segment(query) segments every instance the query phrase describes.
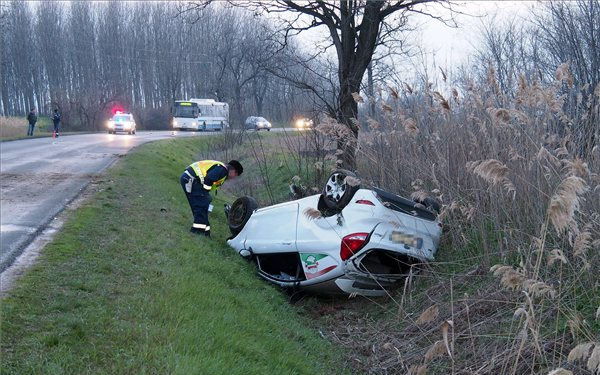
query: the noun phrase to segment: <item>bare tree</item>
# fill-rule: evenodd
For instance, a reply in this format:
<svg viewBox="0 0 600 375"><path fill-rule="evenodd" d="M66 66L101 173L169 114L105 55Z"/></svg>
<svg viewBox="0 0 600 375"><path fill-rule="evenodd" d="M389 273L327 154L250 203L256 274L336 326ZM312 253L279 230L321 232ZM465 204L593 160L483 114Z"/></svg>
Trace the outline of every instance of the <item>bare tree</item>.
<svg viewBox="0 0 600 375"><path fill-rule="evenodd" d="M568 63L573 77L573 87L582 91L589 99L584 120L572 125L577 141L580 155L591 151L598 142L600 135L600 101L596 93L600 91L600 0L577 0L573 2L549 2L545 4L544 12L536 16L534 24L539 31L539 37L547 58L544 62L543 68L550 77L562 63ZM570 95L565 110L573 114L579 110L576 96Z"/></svg>
<svg viewBox="0 0 600 375"><path fill-rule="evenodd" d="M269 20L252 17L246 12L214 6L196 14L197 22L186 22L178 17L177 7L168 2L58 2L47 0L32 2L14 0L0 3L0 113L5 116L24 115L31 106L37 106L43 115L53 106L60 106L66 128L73 130L100 130L114 106L119 105L144 119L144 125L163 129L169 126L169 108L174 100L203 97L227 100L239 119L245 113L257 112L275 121L284 121L290 118L296 108L306 106L309 98L304 92L283 79L268 73L269 66L286 63L280 59L293 57L288 55L273 59L273 52L278 49L273 39L264 40L263 36L274 33Z"/></svg>
<svg viewBox="0 0 600 375"><path fill-rule="evenodd" d="M45 73L44 78L44 84L39 86L37 90L43 92L46 106L46 111L51 111L53 107L61 107L61 103L66 101L65 95L66 89L65 49L67 44L64 35L61 31L64 26L64 8L60 3L46 1L39 4L37 8L37 17L36 32L39 48L36 52L40 55Z"/></svg>
<svg viewBox="0 0 600 375"><path fill-rule="evenodd" d="M557 128L548 130L562 133L568 131L572 133L580 155L587 153L597 144L600 131L598 96L593 93L600 86L600 2L596 0L579 0L571 2L545 2L537 11L533 11L529 21L512 20L502 24L493 21L482 25L483 40L478 53L479 78L485 81L489 68L493 69L500 93L507 98L515 97L520 82L550 82L554 80L557 70L563 71L562 64L568 64L570 78L562 88L564 99L563 111L568 114L572 120L557 124Z"/></svg>
<svg viewBox="0 0 600 375"><path fill-rule="evenodd" d="M346 126L350 135L339 139L338 146L342 151L341 160L343 166L351 169L355 168L355 146L359 131L357 121L358 107L351 94L359 92L363 77L377 47L387 41L387 36L392 35L392 31L402 26L407 11L418 11L415 6L437 0L380 1L348 0L331 2L317 1L298 2L289 0L281 0L267 3L258 1L242 2L230 2L236 6L245 6L258 13L278 13L282 15L279 20L283 22L285 36L296 35L304 31L318 27L323 27L327 30L330 43L336 50L339 93L331 115ZM192 2L183 10L190 11L204 8L211 0L200 2Z"/></svg>

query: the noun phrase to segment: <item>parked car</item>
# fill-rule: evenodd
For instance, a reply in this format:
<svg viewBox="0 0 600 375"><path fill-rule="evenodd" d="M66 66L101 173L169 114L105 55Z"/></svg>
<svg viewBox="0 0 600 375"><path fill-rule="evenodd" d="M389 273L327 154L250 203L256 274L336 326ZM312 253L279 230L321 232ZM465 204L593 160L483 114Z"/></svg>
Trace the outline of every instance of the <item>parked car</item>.
<svg viewBox="0 0 600 375"><path fill-rule="evenodd" d="M360 182L352 172L337 169L329 178L322 193L296 200L258 209L255 200L250 197L241 197L225 209L232 237L226 242L241 255L256 262L259 275L265 279L282 287L299 289L317 293L340 293L370 296L382 296L386 294L386 289L393 286L405 277L412 267L434 260L441 233L441 225L434 210L421 204L374 187L360 187Z"/></svg>
<svg viewBox="0 0 600 375"><path fill-rule="evenodd" d="M245 129L252 129L257 131L262 130L260 129L270 131L272 127L272 124L263 117L253 116L251 116L246 119L245 124Z"/></svg>
<svg viewBox="0 0 600 375"><path fill-rule="evenodd" d="M136 134L136 124L132 114L130 113L124 113L117 111L108 122L107 126L109 134L115 134L118 132L126 132L129 134Z"/></svg>

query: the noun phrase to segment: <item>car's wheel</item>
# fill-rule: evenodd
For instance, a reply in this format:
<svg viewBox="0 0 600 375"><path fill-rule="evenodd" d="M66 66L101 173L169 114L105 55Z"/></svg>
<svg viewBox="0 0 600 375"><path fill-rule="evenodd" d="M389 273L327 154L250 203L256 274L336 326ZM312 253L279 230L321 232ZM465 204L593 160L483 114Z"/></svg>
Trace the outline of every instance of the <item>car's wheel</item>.
<svg viewBox="0 0 600 375"><path fill-rule="evenodd" d="M109 129L108 134L112 134L112 130L111 132Z"/></svg>
<svg viewBox="0 0 600 375"><path fill-rule="evenodd" d="M360 187L358 178L353 172L341 169L337 169L329 177L324 187L322 194L325 205L330 209L337 210L341 210L348 204L355 193Z"/></svg>
<svg viewBox="0 0 600 375"><path fill-rule="evenodd" d="M255 209L258 208L258 203L251 197L245 196L239 198L232 204L227 217L228 225L231 232L234 236L238 234L243 228L246 224Z"/></svg>

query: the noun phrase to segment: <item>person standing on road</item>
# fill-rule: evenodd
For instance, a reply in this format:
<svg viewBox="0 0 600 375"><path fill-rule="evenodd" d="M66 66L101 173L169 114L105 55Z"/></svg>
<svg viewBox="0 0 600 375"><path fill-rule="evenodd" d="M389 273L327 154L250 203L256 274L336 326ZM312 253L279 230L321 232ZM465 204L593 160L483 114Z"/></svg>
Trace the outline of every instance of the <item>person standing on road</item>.
<svg viewBox="0 0 600 375"><path fill-rule="evenodd" d="M59 109L54 109L53 117L52 118L54 129L54 133L55 137L58 137L59 135L60 126L61 116L58 110Z"/></svg>
<svg viewBox="0 0 600 375"><path fill-rule="evenodd" d="M215 191L219 187L228 179L234 179L243 173L243 166L236 160L231 160L227 164L213 160L204 160L190 164L180 177L180 182L188 201L193 214L194 220L190 232L206 236L210 238L210 226L208 218L208 213L213 210L210 204L212 200L210 193L211 189Z"/></svg>
<svg viewBox="0 0 600 375"><path fill-rule="evenodd" d="M27 117L28 123L28 131L27 136L33 136L34 128L37 121L36 108L32 107Z"/></svg>

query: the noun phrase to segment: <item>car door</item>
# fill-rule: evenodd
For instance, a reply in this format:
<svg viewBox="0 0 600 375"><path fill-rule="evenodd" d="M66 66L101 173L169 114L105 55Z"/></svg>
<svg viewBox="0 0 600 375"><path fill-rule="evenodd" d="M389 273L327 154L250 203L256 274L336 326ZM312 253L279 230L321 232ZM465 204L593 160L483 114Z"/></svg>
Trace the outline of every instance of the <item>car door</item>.
<svg viewBox="0 0 600 375"><path fill-rule="evenodd" d="M245 247L252 250L253 254L283 253L296 252L296 237L299 206L296 202L287 202L281 204L260 209L254 212L251 218L246 225L249 227L244 229L247 234L245 243Z"/></svg>
<svg viewBox="0 0 600 375"><path fill-rule="evenodd" d="M300 259L303 270L307 280L305 284L317 283L324 280L339 276L343 272L340 266L342 263L339 257L341 239L344 235L346 228L343 224L343 219L337 215L326 217L312 218L308 211L315 212L319 201L319 194L298 200L299 204L300 202L296 246Z"/></svg>

